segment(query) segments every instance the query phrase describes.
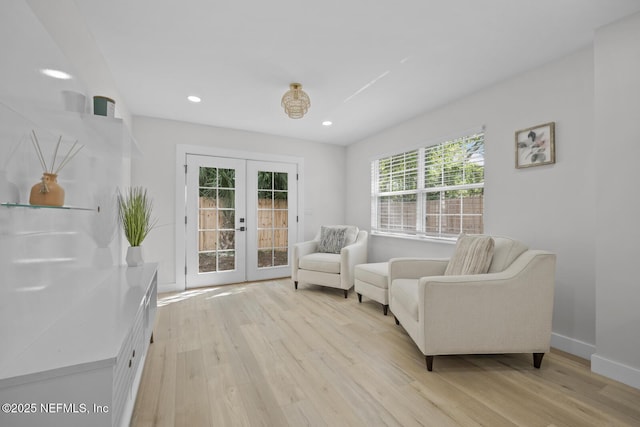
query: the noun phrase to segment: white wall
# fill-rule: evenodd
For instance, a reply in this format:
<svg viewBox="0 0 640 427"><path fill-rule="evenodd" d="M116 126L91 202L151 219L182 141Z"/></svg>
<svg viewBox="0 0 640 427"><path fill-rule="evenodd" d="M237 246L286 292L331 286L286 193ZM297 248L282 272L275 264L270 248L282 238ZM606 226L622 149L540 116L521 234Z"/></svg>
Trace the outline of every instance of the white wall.
<svg viewBox="0 0 640 427"><path fill-rule="evenodd" d="M55 41L87 85L88 90L84 92L88 101L88 112L92 112L92 100L94 95L106 96L116 101L116 117L123 119L126 124L130 126L131 116L127 107L116 86L107 64L84 21L74 0L26 0L26 1L54 41Z"/></svg>
<svg viewBox="0 0 640 427"><path fill-rule="evenodd" d="M640 388L640 281L637 264L640 254L638 243L640 239L640 203L636 186L638 182L638 160L640 156L640 14L636 14L621 21L597 30L595 42L595 102L596 122L595 129L597 225L596 241L597 245L596 284L597 308L596 339L597 352L592 358L592 367L594 371Z"/></svg>
<svg viewBox="0 0 640 427"><path fill-rule="evenodd" d="M595 252L593 231L595 227L593 107L593 50L589 48L430 112L347 147L347 200L347 221L368 229L370 224L370 182L360 178L369 175L370 161L373 157L414 147L418 144L439 142L442 138L485 125L486 156L485 183L485 233L511 236L526 242L530 247L551 250L558 256L553 327L554 332L553 345L587 358L594 351L595 335ZM556 122L556 164L525 169L515 169L515 131L551 121ZM373 262L394 256L413 255L447 256L454 250L451 244L421 242L373 236L370 240L370 252Z"/></svg>
<svg viewBox="0 0 640 427"><path fill-rule="evenodd" d="M344 183L345 159L345 147L257 133L192 124L182 122L134 116L133 123L134 134L144 155L132 161L132 184L145 186L154 200L154 213L159 219L158 227L151 232L144 244L145 260L160 262L158 281L161 289L170 289L175 282L175 181L176 145L185 144L231 150L299 157L304 159L303 194L305 203L304 211L298 214L304 217L304 236L299 236L299 240L311 239L322 224L343 223L345 215L345 187Z"/></svg>

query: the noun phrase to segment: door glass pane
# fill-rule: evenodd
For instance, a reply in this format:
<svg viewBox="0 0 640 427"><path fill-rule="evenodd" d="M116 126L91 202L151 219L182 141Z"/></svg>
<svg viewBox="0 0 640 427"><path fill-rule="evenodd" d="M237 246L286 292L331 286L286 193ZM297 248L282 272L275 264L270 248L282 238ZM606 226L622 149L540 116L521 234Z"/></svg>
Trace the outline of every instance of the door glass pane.
<svg viewBox="0 0 640 427"><path fill-rule="evenodd" d="M235 208L235 190L226 190L218 189L218 208L228 208L232 209Z"/></svg>
<svg viewBox="0 0 640 427"><path fill-rule="evenodd" d="M234 229L235 225L235 210L218 210L218 223L221 229Z"/></svg>
<svg viewBox="0 0 640 427"><path fill-rule="evenodd" d="M199 272L202 273L235 269L235 170L209 167L200 167L199 176L198 251Z"/></svg>
<svg viewBox="0 0 640 427"><path fill-rule="evenodd" d="M217 193L216 189L204 188L200 188L200 192L199 205L200 208L216 208L216 203Z"/></svg>
<svg viewBox="0 0 640 427"><path fill-rule="evenodd" d="M235 169L226 169L220 168L218 174L218 188L235 188Z"/></svg>
<svg viewBox="0 0 640 427"><path fill-rule="evenodd" d="M218 231L199 231L199 251L215 251L217 248L217 237Z"/></svg>
<svg viewBox="0 0 640 427"><path fill-rule="evenodd" d="M219 250L226 250L235 249L235 230L231 231L219 231Z"/></svg>
<svg viewBox="0 0 640 427"><path fill-rule="evenodd" d="M276 190L285 190L285 192L288 188L288 174L286 173L274 173L273 183L273 189Z"/></svg>
<svg viewBox="0 0 640 427"><path fill-rule="evenodd" d="M274 209L273 213L274 215L274 219L275 227L280 228L288 228L288 210L286 209ZM282 205L282 201L278 201L278 205Z"/></svg>
<svg viewBox="0 0 640 427"><path fill-rule="evenodd" d="M273 192L271 191L258 191L258 198L259 206L267 208L271 208L273 196Z"/></svg>
<svg viewBox="0 0 640 427"><path fill-rule="evenodd" d="M218 271L226 271L235 269L235 251L218 251Z"/></svg>
<svg viewBox="0 0 640 427"><path fill-rule="evenodd" d="M286 241L287 242L288 240L288 229L278 229L274 230L274 240L279 244L273 246L282 247L287 247Z"/></svg>
<svg viewBox="0 0 640 427"><path fill-rule="evenodd" d="M264 171L258 171L258 189L265 189L272 190L273 188L273 174L272 172Z"/></svg>
<svg viewBox="0 0 640 427"><path fill-rule="evenodd" d="M258 214L258 229L270 229L273 225L273 215L274 213L272 209L261 209L259 205Z"/></svg>
<svg viewBox="0 0 640 427"><path fill-rule="evenodd" d="M260 268L269 267L273 266L273 250L271 249L259 249L258 252L258 267Z"/></svg>
<svg viewBox="0 0 640 427"><path fill-rule="evenodd" d="M199 230L215 230L218 228L216 218L217 210L213 209L202 209L202 207L199 211Z"/></svg>
<svg viewBox="0 0 640 427"><path fill-rule="evenodd" d="M288 196L288 192L284 191L274 191L274 193L273 198L276 200L287 200Z"/></svg>
<svg viewBox="0 0 640 427"><path fill-rule="evenodd" d="M217 271L216 264L216 252L207 252L209 253L199 252L199 272L201 273L212 272Z"/></svg>
<svg viewBox="0 0 640 427"><path fill-rule="evenodd" d="M274 251L273 265L276 266L284 266L288 265L288 248L275 248Z"/></svg>
<svg viewBox="0 0 640 427"><path fill-rule="evenodd" d="M273 248L273 230L269 228L270 229L266 229L258 230L258 248L262 249L263 248Z"/></svg>
<svg viewBox="0 0 640 427"><path fill-rule="evenodd" d="M258 210L257 214L258 236L257 248L258 256L258 268L263 268L288 265L288 173L262 171L258 171Z"/></svg>
<svg viewBox="0 0 640 427"><path fill-rule="evenodd" d="M199 180L199 185L202 191L203 187L213 188L217 187L217 177L218 169L210 167L200 167Z"/></svg>

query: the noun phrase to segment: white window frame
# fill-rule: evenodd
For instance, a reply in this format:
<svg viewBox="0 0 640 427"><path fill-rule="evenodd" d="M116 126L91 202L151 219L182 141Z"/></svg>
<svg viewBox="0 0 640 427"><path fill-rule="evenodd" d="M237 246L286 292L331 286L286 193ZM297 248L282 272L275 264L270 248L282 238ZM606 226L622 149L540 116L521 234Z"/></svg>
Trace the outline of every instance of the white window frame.
<svg viewBox="0 0 640 427"><path fill-rule="evenodd" d="M446 241L455 241L457 237L449 234L444 234L441 226L444 215L439 215L439 232L427 232L425 223L426 217L424 210L428 193L440 192L442 195L444 191L475 189L484 189L484 176L482 182L457 185L447 185L432 187L426 187L424 180L426 168L425 161L425 154L427 150L436 147L442 147L460 140L481 135L483 136L482 164L484 168L484 129L464 132L461 136L447 138L435 143L411 150L405 150L401 152L383 156L373 159L371 163L371 229L372 235L381 235L394 237L413 238ZM405 189L397 191L380 191L380 163L385 160L400 156L404 156L415 151L418 153L417 177L417 184L416 189ZM410 228L401 221L398 228L379 228L379 203L383 197L408 195L406 194L414 194L416 199L415 214L415 226ZM484 217L484 208L479 215Z"/></svg>

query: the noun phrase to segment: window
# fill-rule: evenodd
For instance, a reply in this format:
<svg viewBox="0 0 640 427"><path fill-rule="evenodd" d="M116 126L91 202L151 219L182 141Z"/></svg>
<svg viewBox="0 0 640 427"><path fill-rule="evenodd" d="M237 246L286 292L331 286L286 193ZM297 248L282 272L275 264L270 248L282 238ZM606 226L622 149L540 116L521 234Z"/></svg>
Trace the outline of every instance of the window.
<svg viewBox="0 0 640 427"><path fill-rule="evenodd" d="M469 233L483 233L484 151L484 133L476 133L471 135L443 142L439 144L410 151L372 161L372 232L380 234L403 235L447 239L452 239L462 232Z"/></svg>

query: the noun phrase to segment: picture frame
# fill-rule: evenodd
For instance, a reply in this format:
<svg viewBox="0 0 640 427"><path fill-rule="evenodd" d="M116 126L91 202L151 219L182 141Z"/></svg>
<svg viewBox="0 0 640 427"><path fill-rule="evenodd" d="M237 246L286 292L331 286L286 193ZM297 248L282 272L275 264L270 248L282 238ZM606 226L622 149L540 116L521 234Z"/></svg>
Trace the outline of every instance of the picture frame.
<svg viewBox="0 0 640 427"><path fill-rule="evenodd" d="M516 131L515 136L515 164L516 168L523 168L546 165L555 163L555 121Z"/></svg>

